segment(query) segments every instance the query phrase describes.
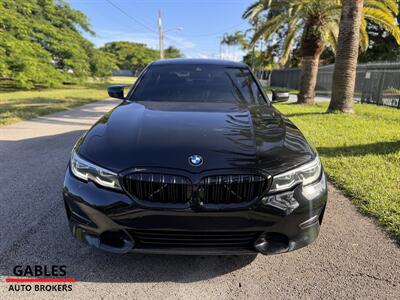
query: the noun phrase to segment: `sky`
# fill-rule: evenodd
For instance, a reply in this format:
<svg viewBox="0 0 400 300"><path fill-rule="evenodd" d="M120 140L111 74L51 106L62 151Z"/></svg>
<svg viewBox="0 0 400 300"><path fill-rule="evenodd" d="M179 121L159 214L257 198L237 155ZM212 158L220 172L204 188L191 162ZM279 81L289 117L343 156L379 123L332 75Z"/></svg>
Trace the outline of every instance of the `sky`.
<svg viewBox="0 0 400 300"><path fill-rule="evenodd" d="M243 12L254 0L150 0L67 0L73 8L81 11L87 15L96 36L84 35L97 46L103 46L106 42L117 41L129 41L143 43L154 49L159 49L158 44L157 16L159 9L162 14L165 33L165 48L171 45L180 48L185 57L202 58L220 58L220 41L223 33L232 33L239 30L245 30L249 28L248 22L240 18ZM239 47L222 46L222 59L242 60L243 52Z"/></svg>

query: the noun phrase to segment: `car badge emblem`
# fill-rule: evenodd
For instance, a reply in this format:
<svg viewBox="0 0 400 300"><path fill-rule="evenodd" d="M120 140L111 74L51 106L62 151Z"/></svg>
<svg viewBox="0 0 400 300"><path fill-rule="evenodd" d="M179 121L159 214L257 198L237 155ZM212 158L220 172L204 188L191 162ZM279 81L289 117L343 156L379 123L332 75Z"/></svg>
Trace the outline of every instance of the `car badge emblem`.
<svg viewBox="0 0 400 300"><path fill-rule="evenodd" d="M199 155L191 155L189 158L189 164L196 167L201 166L203 163L203 158Z"/></svg>

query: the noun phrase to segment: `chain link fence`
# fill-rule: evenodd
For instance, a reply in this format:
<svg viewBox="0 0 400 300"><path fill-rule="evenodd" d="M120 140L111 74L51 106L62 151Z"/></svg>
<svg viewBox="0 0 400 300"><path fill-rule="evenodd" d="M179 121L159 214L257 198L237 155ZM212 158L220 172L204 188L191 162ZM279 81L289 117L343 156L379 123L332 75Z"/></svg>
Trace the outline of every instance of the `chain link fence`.
<svg viewBox="0 0 400 300"><path fill-rule="evenodd" d="M357 102L374 104L400 108L400 62L394 63L378 63L358 64L357 69L355 91L355 99ZM292 69L274 70L271 75L271 86L278 87L283 87L299 90L302 70L299 68L290 68ZM331 90L334 65L327 65L319 68L316 90L316 95L331 95Z"/></svg>

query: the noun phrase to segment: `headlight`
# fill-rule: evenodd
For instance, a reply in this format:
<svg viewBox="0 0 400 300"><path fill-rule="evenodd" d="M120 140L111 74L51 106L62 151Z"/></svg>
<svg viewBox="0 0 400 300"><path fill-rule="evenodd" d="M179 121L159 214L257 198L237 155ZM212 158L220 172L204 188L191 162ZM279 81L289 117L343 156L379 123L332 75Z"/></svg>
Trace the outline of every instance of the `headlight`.
<svg viewBox="0 0 400 300"><path fill-rule="evenodd" d="M86 181L90 180L97 183L102 186L114 189L121 190L121 187L119 183L118 176L116 173L112 172L101 167L95 165L83 159L77 155L73 149L71 156L70 164L72 173L77 177L81 179Z"/></svg>
<svg viewBox="0 0 400 300"><path fill-rule="evenodd" d="M299 183L306 185L310 184L316 181L320 177L322 166L321 168L321 163L318 155L314 160L297 168L275 176L273 177L273 181L269 192L275 192L280 191L287 190Z"/></svg>

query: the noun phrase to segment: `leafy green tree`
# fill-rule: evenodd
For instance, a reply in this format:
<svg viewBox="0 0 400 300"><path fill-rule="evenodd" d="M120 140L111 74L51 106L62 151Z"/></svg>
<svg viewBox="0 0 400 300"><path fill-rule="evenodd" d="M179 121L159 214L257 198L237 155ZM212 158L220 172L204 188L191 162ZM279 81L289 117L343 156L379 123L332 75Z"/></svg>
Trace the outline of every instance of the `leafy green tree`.
<svg viewBox="0 0 400 300"><path fill-rule="evenodd" d="M278 43L266 43L263 46L264 50L256 49L255 45L251 45L249 37L247 36L247 32L236 31L234 34L224 34L221 44L224 44L230 46L240 46L242 50L248 50L248 53L243 57L243 61L254 69L257 70L263 69L264 70L271 70L277 65L273 59L279 55Z"/></svg>
<svg viewBox="0 0 400 300"><path fill-rule="evenodd" d="M116 63L119 69L128 69L134 72L139 69L143 69L147 65L153 61L159 59L159 51L150 48L145 45L146 44L124 41L118 41L114 42L106 43L103 47L99 48L104 52L112 54L115 58ZM168 58L182 57L180 50L172 46L165 49L165 57Z"/></svg>
<svg viewBox="0 0 400 300"><path fill-rule="evenodd" d="M360 53L359 58L359 62L363 63L367 62L376 61L400 61L400 48L394 37L387 31L383 28L373 23L369 22L367 24L367 30L369 38L369 42L368 51ZM397 24L400 24L400 13L397 16ZM400 1L398 1L398 6L400 11Z"/></svg>
<svg viewBox="0 0 400 300"><path fill-rule="evenodd" d="M107 43L99 49L104 52L109 53L114 56L117 65L119 69L128 69L134 72L138 69L140 69L144 67L151 62L159 57L159 52L155 50L147 48L145 44L124 41L118 41L114 42Z"/></svg>
<svg viewBox="0 0 400 300"><path fill-rule="evenodd" d="M238 45L240 45L242 49L249 49L250 47L250 42L245 33L240 31L237 31L233 34L224 34L223 38L221 42L223 44L225 44L229 46Z"/></svg>
<svg viewBox="0 0 400 300"><path fill-rule="evenodd" d="M274 39L277 32L285 32L285 37L282 42L282 51L280 57L280 64L284 65L295 44L297 38L300 42L300 51L302 59L303 68L300 92L297 102L310 104L314 103L315 88L320 57L328 45L335 50L338 35L341 11L341 0L295 0L291 1L281 0L259 0L250 6L242 16L253 21L261 20L261 24L255 27L252 44L262 38L266 40ZM368 43L367 20L385 29L400 43L400 30L394 18L398 13L397 0L365 0L360 29L360 45L363 50L367 49Z"/></svg>
<svg viewBox="0 0 400 300"><path fill-rule="evenodd" d="M24 87L32 87L36 84L42 84L51 86L60 84L64 81L73 81L85 79L90 73L89 59L87 49L93 46L81 35L81 31L91 32L87 18L84 14L71 8L66 2L60 0L56 1L50 0L33 0L29 1L17 0L1 0L0 5L0 66L1 76L9 78Z"/></svg>
<svg viewBox="0 0 400 300"><path fill-rule="evenodd" d="M172 46L170 46L164 50L165 59L166 58L179 58L183 57L183 54L179 51L181 50Z"/></svg>
<svg viewBox="0 0 400 300"><path fill-rule="evenodd" d="M72 9L64 0L0 0L0 78L10 79L22 87L31 88L37 85L56 86L66 82L80 82L89 76L102 77L109 76L111 69L116 67L112 57L95 49L94 45L82 36L82 32L94 34L91 30L86 16L82 12Z"/></svg>
<svg viewBox="0 0 400 300"><path fill-rule="evenodd" d="M89 57L90 73L92 77L105 79L106 78L112 75L112 71L113 69L117 69L117 66L115 58L111 53L108 53L98 49L92 48L89 52Z"/></svg>
<svg viewBox="0 0 400 300"><path fill-rule="evenodd" d="M272 53L273 49L268 49L264 51L252 51L246 54L243 58L244 63L245 63L250 66L255 70L272 70L276 65L276 64L273 59L275 57Z"/></svg>

